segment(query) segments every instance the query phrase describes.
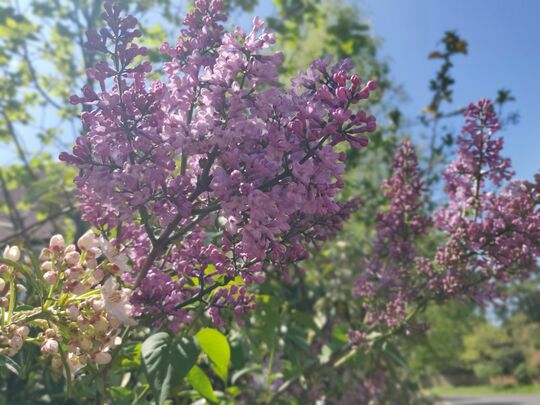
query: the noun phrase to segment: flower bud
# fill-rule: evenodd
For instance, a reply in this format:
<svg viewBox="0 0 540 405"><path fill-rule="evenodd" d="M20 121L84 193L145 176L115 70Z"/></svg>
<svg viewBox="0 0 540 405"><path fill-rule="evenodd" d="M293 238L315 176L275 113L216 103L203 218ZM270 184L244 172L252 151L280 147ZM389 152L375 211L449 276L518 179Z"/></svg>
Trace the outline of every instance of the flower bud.
<svg viewBox="0 0 540 405"><path fill-rule="evenodd" d="M51 250L59 252L64 250L65 242L63 236L59 234L52 236L50 240L49 247Z"/></svg>
<svg viewBox="0 0 540 405"><path fill-rule="evenodd" d="M80 255L77 251L74 251L67 253L64 258L64 261L70 266L78 264L78 263L80 259Z"/></svg>
<svg viewBox="0 0 540 405"><path fill-rule="evenodd" d="M5 297L0 297L0 308L7 308L9 305L9 300Z"/></svg>
<svg viewBox="0 0 540 405"><path fill-rule="evenodd" d="M79 346L82 350L87 352L91 351L93 347L93 343L92 342L88 337L84 336L79 340Z"/></svg>
<svg viewBox="0 0 540 405"><path fill-rule="evenodd" d="M53 270L53 263L50 261L46 261L42 263L40 267L43 272L44 270L44 272Z"/></svg>
<svg viewBox="0 0 540 405"><path fill-rule="evenodd" d="M109 324L107 320L103 317L101 317L97 319L94 324L95 330L98 332L105 332L109 328Z"/></svg>
<svg viewBox="0 0 540 405"><path fill-rule="evenodd" d="M73 244L68 244L64 250L64 254L66 254L71 253L76 251L76 246Z"/></svg>
<svg viewBox="0 0 540 405"><path fill-rule="evenodd" d="M346 101L348 97L347 91L345 87L338 87L336 90L336 97L341 101Z"/></svg>
<svg viewBox="0 0 540 405"><path fill-rule="evenodd" d="M23 339L27 337L29 333L29 329L28 326L22 326L17 329L16 333L23 338Z"/></svg>
<svg viewBox="0 0 540 405"><path fill-rule="evenodd" d="M8 266L4 264L0 264L0 274L3 274L8 272L9 268Z"/></svg>
<svg viewBox="0 0 540 405"><path fill-rule="evenodd" d="M58 342L54 339L49 339L45 340L45 341L41 347L41 352L44 353L57 353L59 347Z"/></svg>
<svg viewBox="0 0 540 405"><path fill-rule="evenodd" d="M18 261L20 257L20 249L16 246L11 246L7 245L2 256L6 259L13 261Z"/></svg>
<svg viewBox="0 0 540 405"><path fill-rule="evenodd" d="M23 340L22 337L16 334L12 336L10 340L9 346L14 349L17 350L21 348L23 344Z"/></svg>
<svg viewBox="0 0 540 405"><path fill-rule="evenodd" d="M371 91L375 90L377 87L377 82L373 80L369 80L371 81L368 81L366 87Z"/></svg>
<svg viewBox="0 0 540 405"><path fill-rule="evenodd" d="M89 269L94 269L96 268L98 264L96 259L92 259L88 258L85 262L86 267L91 268Z"/></svg>
<svg viewBox="0 0 540 405"><path fill-rule="evenodd" d="M102 253L101 249L95 247L87 250L87 258L92 258L92 259L100 257Z"/></svg>
<svg viewBox="0 0 540 405"><path fill-rule="evenodd" d="M94 232L90 230L89 230L78 239L77 246L82 250L88 250L92 248L98 247L98 241Z"/></svg>
<svg viewBox="0 0 540 405"><path fill-rule="evenodd" d="M45 335L47 338L51 338L56 336L56 331L54 329L50 328L45 331Z"/></svg>
<svg viewBox="0 0 540 405"><path fill-rule="evenodd" d="M53 271L47 271L44 275L44 279L46 283L50 285L54 285L57 281L58 280L58 276L57 272Z"/></svg>
<svg viewBox="0 0 540 405"><path fill-rule="evenodd" d="M361 79L360 78L357 74L353 74L350 78L351 81L353 85L357 86L361 83Z"/></svg>
<svg viewBox="0 0 540 405"><path fill-rule="evenodd" d="M42 262L43 262L47 261L51 259L51 251L47 248L43 248L40 253L39 257L39 261Z"/></svg>
<svg viewBox="0 0 540 405"><path fill-rule="evenodd" d="M71 305L66 309L66 313L67 317L71 320L76 320L80 313L79 309L75 305Z"/></svg>
<svg viewBox="0 0 540 405"><path fill-rule="evenodd" d="M107 352L100 352L96 354L95 358L95 362L100 365L104 365L109 364L112 358L111 355Z"/></svg>
<svg viewBox="0 0 540 405"><path fill-rule="evenodd" d="M6 347L8 348L1 349L0 352L2 354L9 357L14 356L17 352L18 351L10 347Z"/></svg>
<svg viewBox="0 0 540 405"><path fill-rule="evenodd" d="M0 278L0 293L4 290L6 283L4 279Z"/></svg>

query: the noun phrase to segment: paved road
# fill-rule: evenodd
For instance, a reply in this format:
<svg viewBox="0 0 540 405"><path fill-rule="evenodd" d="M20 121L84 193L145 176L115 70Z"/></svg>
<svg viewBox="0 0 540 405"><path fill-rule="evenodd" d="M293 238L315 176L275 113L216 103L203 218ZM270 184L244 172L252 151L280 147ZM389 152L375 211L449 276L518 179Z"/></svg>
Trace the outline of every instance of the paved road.
<svg viewBox="0 0 540 405"><path fill-rule="evenodd" d="M454 395L446 397L443 397L441 401L436 404L439 405L540 405L540 395L536 394L502 394L500 395L491 395L493 396L485 395Z"/></svg>

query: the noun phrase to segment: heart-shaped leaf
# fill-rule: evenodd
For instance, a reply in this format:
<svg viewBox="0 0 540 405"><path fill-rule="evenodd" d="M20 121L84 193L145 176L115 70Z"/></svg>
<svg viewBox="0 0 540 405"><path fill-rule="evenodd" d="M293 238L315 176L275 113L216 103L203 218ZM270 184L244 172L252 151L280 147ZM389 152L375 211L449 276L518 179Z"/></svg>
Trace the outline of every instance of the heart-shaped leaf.
<svg viewBox="0 0 540 405"><path fill-rule="evenodd" d="M203 328L196 334L196 338L203 352L206 353L209 358L212 362L212 367L217 376L219 376L225 383L228 376L228 370L230 363L231 352L229 344L226 337L222 333L215 329L209 328Z"/></svg>
<svg viewBox="0 0 540 405"><path fill-rule="evenodd" d="M162 404L168 397L171 389L182 381L195 364L200 351L195 339L184 337L174 337L165 332L159 332L147 338L142 346L141 355L145 373L152 389L157 403Z"/></svg>

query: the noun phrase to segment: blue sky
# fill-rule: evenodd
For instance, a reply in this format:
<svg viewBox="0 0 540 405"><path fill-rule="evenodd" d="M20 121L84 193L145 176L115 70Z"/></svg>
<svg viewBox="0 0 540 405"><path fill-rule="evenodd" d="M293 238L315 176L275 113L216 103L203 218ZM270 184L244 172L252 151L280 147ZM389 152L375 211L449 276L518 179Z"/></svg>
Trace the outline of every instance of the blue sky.
<svg viewBox="0 0 540 405"><path fill-rule="evenodd" d="M512 160L519 178L531 178L540 168L540 0L455 0L451 1L433 0L357 0L362 10L366 12L376 34L384 39L381 54L389 59L392 78L403 85L411 101L401 106L407 115L414 117L430 100L428 82L438 67L437 62L426 58L446 30L454 30L469 42L469 55L456 57L453 75L456 80L454 106L459 107L483 97L493 97L500 88L509 88L517 99L506 111L517 110L521 117L519 123L505 129L505 152Z"/></svg>

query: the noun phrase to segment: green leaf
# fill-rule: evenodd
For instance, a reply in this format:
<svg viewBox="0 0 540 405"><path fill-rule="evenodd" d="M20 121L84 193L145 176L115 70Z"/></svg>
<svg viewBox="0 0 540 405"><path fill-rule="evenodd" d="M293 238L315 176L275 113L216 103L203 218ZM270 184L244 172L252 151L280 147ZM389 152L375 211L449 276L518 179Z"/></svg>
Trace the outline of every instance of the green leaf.
<svg viewBox="0 0 540 405"><path fill-rule="evenodd" d="M27 311L33 310L34 308L33 306L29 305L19 305L21 306L17 306L14 310L14 312Z"/></svg>
<svg viewBox="0 0 540 405"><path fill-rule="evenodd" d="M173 337L165 332L159 332L147 338L143 343L141 353L143 367L149 383L154 393L157 404L163 404L170 392L171 388L180 383L194 365L200 352L196 342L193 338L181 337Z"/></svg>
<svg viewBox="0 0 540 405"><path fill-rule="evenodd" d="M9 357L5 355L1 354L0 355L0 367L5 367L10 371L18 376L20 375L21 368L19 364Z"/></svg>
<svg viewBox="0 0 540 405"><path fill-rule="evenodd" d="M215 329L209 328L203 328L195 336L203 352L206 353L212 362L212 367L215 373L225 382L226 382L228 375L228 369L230 364L231 352L229 344L226 337L222 333Z"/></svg>
<svg viewBox="0 0 540 405"><path fill-rule="evenodd" d="M209 379L203 370L199 367L196 364L190 371L185 380L198 392L205 398L212 402L218 402L218 399L215 394L211 383Z"/></svg>

